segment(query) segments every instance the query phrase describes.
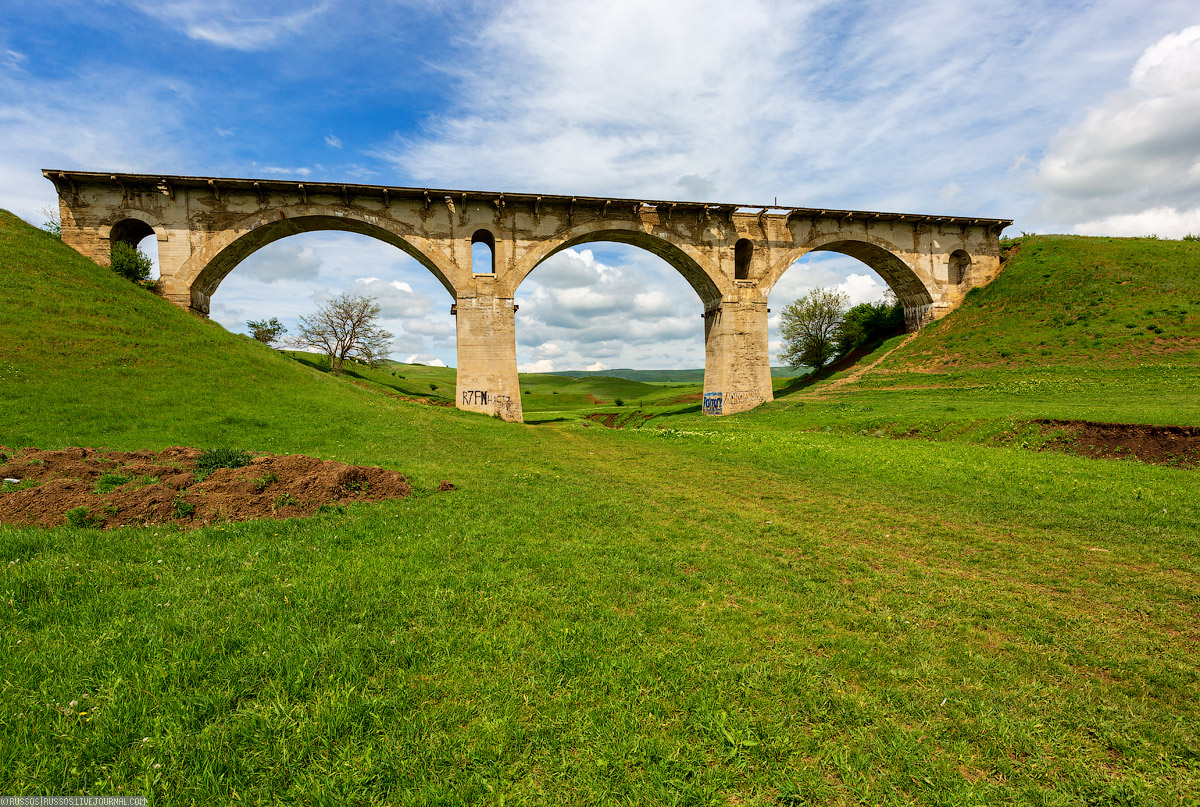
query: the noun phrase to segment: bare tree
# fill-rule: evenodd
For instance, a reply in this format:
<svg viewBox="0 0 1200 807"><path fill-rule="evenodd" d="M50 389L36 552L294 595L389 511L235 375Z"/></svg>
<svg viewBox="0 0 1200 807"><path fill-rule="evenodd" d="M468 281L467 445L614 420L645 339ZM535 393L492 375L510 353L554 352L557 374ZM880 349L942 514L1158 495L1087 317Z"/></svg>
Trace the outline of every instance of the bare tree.
<svg viewBox="0 0 1200 807"><path fill-rule="evenodd" d="M379 327L377 322L380 308L373 298L344 293L321 306L309 317L301 316L298 332L287 341L290 346L301 348L312 348L322 351L329 357L331 372L340 373L346 359L354 359L372 366L380 364L390 352L390 341L393 335Z"/></svg>

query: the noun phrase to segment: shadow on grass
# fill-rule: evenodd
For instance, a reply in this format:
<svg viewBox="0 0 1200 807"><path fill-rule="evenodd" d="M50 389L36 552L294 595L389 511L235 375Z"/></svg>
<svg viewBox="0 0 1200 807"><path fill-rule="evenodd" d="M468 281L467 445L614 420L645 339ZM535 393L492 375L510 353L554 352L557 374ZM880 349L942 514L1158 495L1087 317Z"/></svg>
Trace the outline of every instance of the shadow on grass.
<svg viewBox="0 0 1200 807"><path fill-rule="evenodd" d="M776 400L805 390L823 381L827 380L836 373L851 370L857 365L872 357L876 350L887 341L905 332L901 331L897 333L890 333L863 344L855 348L849 353L826 366L819 371L795 379L785 386L780 388L773 393Z"/></svg>

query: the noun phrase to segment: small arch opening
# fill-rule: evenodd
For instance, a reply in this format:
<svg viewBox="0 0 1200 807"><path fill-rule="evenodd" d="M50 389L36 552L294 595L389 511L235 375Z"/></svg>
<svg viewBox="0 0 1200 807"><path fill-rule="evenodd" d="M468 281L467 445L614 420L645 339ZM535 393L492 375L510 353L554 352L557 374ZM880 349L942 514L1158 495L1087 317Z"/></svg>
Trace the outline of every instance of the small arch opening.
<svg viewBox="0 0 1200 807"><path fill-rule="evenodd" d="M130 218L120 221L111 228L109 236L110 246L110 266L133 279L148 281L157 280L159 276L158 245L157 237L150 225L142 220ZM148 269L141 263L143 257L150 263Z"/></svg>
<svg viewBox="0 0 1200 807"><path fill-rule="evenodd" d="M952 285L961 285L967 278L971 262L971 257L966 251L961 249L955 251L949 256L948 275L948 282Z"/></svg>
<svg viewBox="0 0 1200 807"><path fill-rule="evenodd" d="M748 239L742 238L737 241L734 248L735 266L735 280L747 280L750 276L750 268L753 255L753 243Z"/></svg>
<svg viewBox="0 0 1200 807"><path fill-rule="evenodd" d="M485 229L479 229L473 235L471 241L471 267L473 273L482 273L495 274L495 239L492 233Z"/></svg>

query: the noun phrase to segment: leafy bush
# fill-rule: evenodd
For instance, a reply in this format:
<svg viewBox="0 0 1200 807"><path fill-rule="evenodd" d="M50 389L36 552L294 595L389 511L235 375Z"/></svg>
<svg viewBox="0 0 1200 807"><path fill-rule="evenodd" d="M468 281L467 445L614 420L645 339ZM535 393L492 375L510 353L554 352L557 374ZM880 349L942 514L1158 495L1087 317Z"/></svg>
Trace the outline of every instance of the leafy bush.
<svg viewBox="0 0 1200 807"><path fill-rule="evenodd" d="M239 468L250 464L252 460L251 454L243 450L228 448L217 448L204 451L196 461L195 466L197 471L206 474L219 468Z"/></svg>
<svg viewBox="0 0 1200 807"><path fill-rule="evenodd" d="M186 501L181 497L177 497L173 503L173 517L179 519L192 517L194 515L196 508L195 504Z"/></svg>
<svg viewBox="0 0 1200 807"><path fill-rule="evenodd" d="M117 241L112 244L110 267L113 271L131 281L139 283L144 283L148 281L153 265L151 259L147 256L136 246L121 241Z"/></svg>
<svg viewBox="0 0 1200 807"><path fill-rule="evenodd" d="M98 494L107 494L130 481L133 477L126 475L108 473L100 476L94 488L94 492Z"/></svg>
<svg viewBox="0 0 1200 807"><path fill-rule="evenodd" d="M278 481L278 477L276 473L272 472L268 472L254 480L253 484L256 492L261 493L272 483Z"/></svg>
<svg viewBox="0 0 1200 807"><path fill-rule="evenodd" d="M878 301L873 303L863 303L850 308L843 316L837 332L837 347L840 354L844 355L858 347L874 340L902 332L905 326L903 305L899 302Z"/></svg>
<svg viewBox="0 0 1200 807"><path fill-rule="evenodd" d="M251 332L251 336L256 340L269 346L274 344L287 332L287 328L275 316L268 320L248 321L247 326Z"/></svg>
<svg viewBox="0 0 1200 807"><path fill-rule="evenodd" d="M616 398L614 402L617 407L623 407L625 402L622 398L618 397L619 398Z"/></svg>
<svg viewBox="0 0 1200 807"><path fill-rule="evenodd" d="M81 528L88 528L99 527L102 519L92 516L87 508L83 506L79 506L66 511L65 515L68 523L71 526Z"/></svg>

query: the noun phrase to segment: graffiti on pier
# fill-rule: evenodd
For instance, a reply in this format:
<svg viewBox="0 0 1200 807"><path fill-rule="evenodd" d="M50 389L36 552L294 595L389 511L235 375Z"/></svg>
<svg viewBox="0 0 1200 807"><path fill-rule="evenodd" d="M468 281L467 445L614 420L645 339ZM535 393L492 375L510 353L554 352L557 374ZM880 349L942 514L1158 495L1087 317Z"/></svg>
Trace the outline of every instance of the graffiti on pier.
<svg viewBox="0 0 1200 807"><path fill-rule="evenodd" d="M488 391L484 390L463 390L461 394L462 402L462 406L487 406L490 397Z"/></svg>
<svg viewBox="0 0 1200 807"><path fill-rule="evenodd" d="M496 413L502 416L508 415L510 417L519 412L518 408L511 397L507 395L493 395L492 399L495 405Z"/></svg>
<svg viewBox="0 0 1200 807"><path fill-rule="evenodd" d="M738 407L743 409L752 408L765 402L765 398L760 392L752 390L726 392L724 402L728 408Z"/></svg>
<svg viewBox="0 0 1200 807"><path fill-rule="evenodd" d="M477 411L482 409L509 419L514 419L520 416L520 408L519 401L515 401L510 395L492 393L486 390L462 390L461 395L461 406L473 408Z"/></svg>
<svg viewBox="0 0 1200 807"><path fill-rule="evenodd" d="M736 390L728 392L711 392L703 394L703 412L707 415L721 415L731 410L735 412L753 408L765 402L765 398L760 392L752 390Z"/></svg>

